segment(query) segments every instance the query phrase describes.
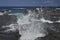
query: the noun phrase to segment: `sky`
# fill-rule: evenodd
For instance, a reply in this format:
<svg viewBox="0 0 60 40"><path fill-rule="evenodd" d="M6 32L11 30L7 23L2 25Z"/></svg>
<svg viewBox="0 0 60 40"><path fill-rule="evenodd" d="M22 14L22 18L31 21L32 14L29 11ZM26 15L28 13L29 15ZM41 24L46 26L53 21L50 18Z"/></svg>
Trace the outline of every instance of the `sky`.
<svg viewBox="0 0 60 40"><path fill-rule="evenodd" d="M23 7L21 6L33 7L37 7L35 6L42 7L47 7L45 6L51 7L49 6L54 7L59 7L60 5L60 0L0 0L0 7L4 7L13 6L18 6Z"/></svg>

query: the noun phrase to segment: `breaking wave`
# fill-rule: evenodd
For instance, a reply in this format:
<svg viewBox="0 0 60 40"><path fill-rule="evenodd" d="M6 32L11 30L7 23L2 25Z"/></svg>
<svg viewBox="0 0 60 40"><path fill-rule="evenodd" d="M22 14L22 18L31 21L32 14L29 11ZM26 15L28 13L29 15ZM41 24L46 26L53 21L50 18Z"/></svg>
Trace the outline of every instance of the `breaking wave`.
<svg viewBox="0 0 60 40"><path fill-rule="evenodd" d="M17 22L19 26L19 32L21 35L21 36L20 40L34 40L38 37L44 37L47 33L45 29L43 29L45 28L40 25L42 25L42 21L41 23L40 19L38 19L38 15L40 14L32 13L30 10L27 15L22 15L22 17L18 18L18 21Z"/></svg>

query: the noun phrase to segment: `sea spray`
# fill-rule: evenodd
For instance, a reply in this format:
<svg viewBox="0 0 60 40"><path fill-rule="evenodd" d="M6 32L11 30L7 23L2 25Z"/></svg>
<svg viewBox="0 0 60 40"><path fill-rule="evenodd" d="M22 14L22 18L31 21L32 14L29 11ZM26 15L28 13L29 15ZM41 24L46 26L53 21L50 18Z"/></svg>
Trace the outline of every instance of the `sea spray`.
<svg viewBox="0 0 60 40"><path fill-rule="evenodd" d="M43 37L47 34L44 33L46 32L42 26L41 28L41 24L42 24L40 20L35 18L35 17L39 17L37 16L36 15L36 14L29 11L29 14L25 15L26 16L23 15L22 19L20 18L19 17L17 22L19 26L19 32L21 35L21 36L20 40L33 40L37 38L38 37Z"/></svg>

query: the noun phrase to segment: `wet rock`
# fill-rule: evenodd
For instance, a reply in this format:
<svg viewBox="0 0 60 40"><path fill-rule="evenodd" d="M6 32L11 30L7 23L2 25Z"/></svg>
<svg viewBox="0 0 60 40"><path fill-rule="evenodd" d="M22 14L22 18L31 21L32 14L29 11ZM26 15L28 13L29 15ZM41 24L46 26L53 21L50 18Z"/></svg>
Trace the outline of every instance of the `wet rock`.
<svg viewBox="0 0 60 40"><path fill-rule="evenodd" d="M8 32L10 33L4 32L0 32L0 40L18 40L21 35L20 36L18 31L14 31L16 32Z"/></svg>
<svg viewBox="0 0 60 40"><path fill-rule="evenodd" d="M60 40L60 32L56 33L50 33L44 37L39 37L34 40Z"/></svg>
<svg viewBox="0 0 60 40"><path fill-rule="evenodd" d="M44 26L46 31L49 33L44 37L39 37L34 40L60 40L60 23L43 23L42 26Z"/></svg>
<svg viewBox="0 0 60 40"><path fill-rule="evenodd" d="M17 20L16 16L12 15L6 15L8 16L4 15L0 15L0 26L3 26L12 24L17 22Z"/></svg>
<svg viewBox="0 0 60 40"><path fill-rule="evenodd" d="M9 28L11 27L7 27L3 28L2 26L4 26L12 24L16 24L17 23L17 19L15 15L0 15L0 40L18 40L21 35L19 35L19 32L17 28L14 32L13 30L5 32L5 30L11 29Z"/></svg>

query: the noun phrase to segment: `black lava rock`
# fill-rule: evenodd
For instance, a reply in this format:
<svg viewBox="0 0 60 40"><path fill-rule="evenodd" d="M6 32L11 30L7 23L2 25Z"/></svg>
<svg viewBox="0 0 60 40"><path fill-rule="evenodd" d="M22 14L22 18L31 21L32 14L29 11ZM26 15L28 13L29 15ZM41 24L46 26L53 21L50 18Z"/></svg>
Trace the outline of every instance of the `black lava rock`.
<svg viewBox="0 0 60 40"><path fill-rule="evenodd" d="M0 40L18 40L21 35L19 35L19 32L17 28L16 31L11 30L10 32L6 32L4 31L10 29L10 27L3 27L5 28L1 27L4 26L12 24L16 24L17 23L17 19L15 15L0 15Z"/></svg>

